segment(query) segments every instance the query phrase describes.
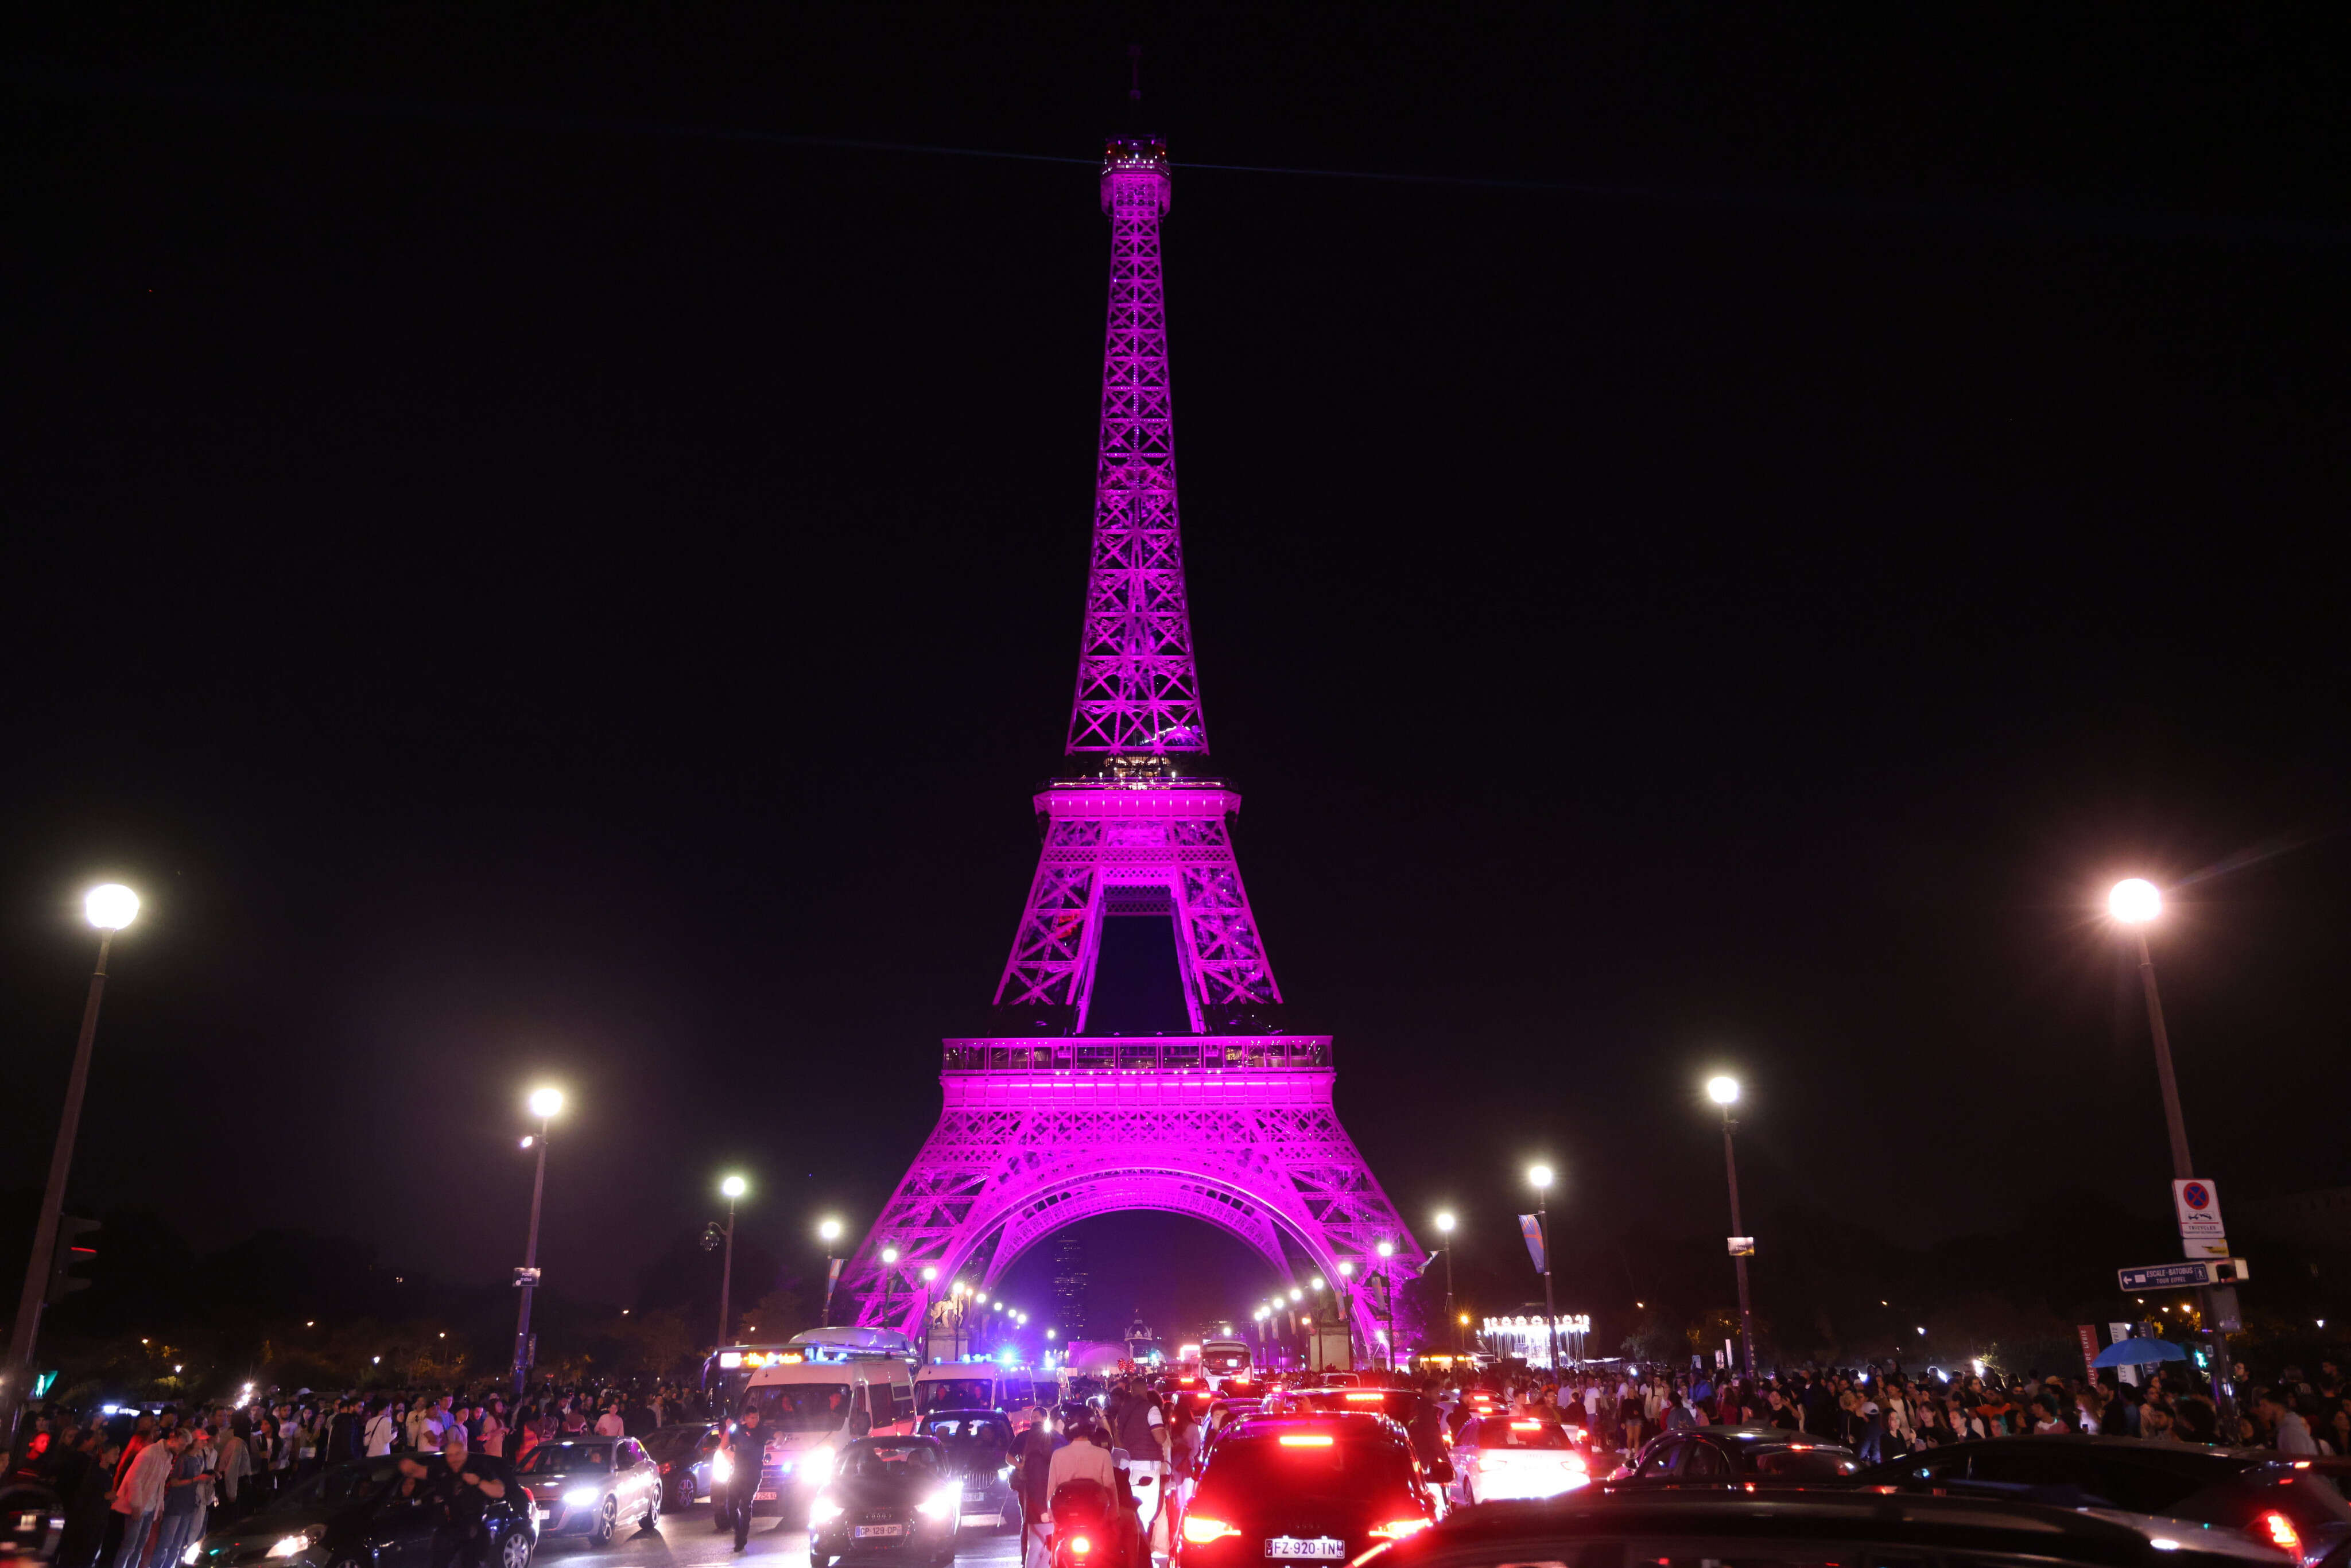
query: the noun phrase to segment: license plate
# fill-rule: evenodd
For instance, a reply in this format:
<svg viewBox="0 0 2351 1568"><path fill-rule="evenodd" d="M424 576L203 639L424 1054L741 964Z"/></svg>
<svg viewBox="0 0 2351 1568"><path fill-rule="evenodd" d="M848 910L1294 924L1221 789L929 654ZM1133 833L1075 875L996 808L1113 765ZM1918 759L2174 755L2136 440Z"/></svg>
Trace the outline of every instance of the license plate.
<svg viewBox="0 0 2351 1568"><path fill-rule="evenodd" d="M778 1491L771 1490L755 1491L754 1496L754 1501L769 1501L776 1500L778 1495Z"/></svg>
<svg viewBox="0 0 2351 1568"><path fill-rule="evenodd" d="M1336 1538L1325 1537L1312 1538L1276 1537L1266 1540L1264 1555L1270 1559L1341 1559L1345 1555L1343 1541Z"/></svg>
<svg viewBox="0 0 2351 1568"><path fill-rule="evenodd" d="M852 1527L852 1538L860 1539L904 1536L908 1529L904 1523Z"/></svg>

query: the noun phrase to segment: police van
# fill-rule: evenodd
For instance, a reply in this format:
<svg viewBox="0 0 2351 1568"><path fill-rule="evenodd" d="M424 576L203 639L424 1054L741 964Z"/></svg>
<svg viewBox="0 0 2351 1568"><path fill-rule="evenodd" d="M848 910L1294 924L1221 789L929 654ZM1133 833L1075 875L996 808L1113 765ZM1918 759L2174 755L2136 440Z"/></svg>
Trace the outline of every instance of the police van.
<svg viewBox="0 0 2351 1568"><path fill-rule="evenodd" d="M913 1375L905 1362L893 1354L771 1364L753 1371L732 1414L737 1423L756 1408L767 1437L761 1474L753 1506L780 1509L788 1500L801 1502L831 1478L839 1452L847 1443L866 1436L904 1436L913 1433L916 1413ZM732 1480L717 1472L725 1458L724 1451L714 1459L713 1490Z"/></svg>
<svg viewBox="0 0 2351 1568"><path fill-rule="evenodd" d="M1041 1380L1026 1369L1001 1366L985 1360L924 1366L914 1373L914 1385L917 1411L925 1415L936 1410L991 1410L1013 1412L1058 1400L1058 1385L1050 1379Z"/></svg>

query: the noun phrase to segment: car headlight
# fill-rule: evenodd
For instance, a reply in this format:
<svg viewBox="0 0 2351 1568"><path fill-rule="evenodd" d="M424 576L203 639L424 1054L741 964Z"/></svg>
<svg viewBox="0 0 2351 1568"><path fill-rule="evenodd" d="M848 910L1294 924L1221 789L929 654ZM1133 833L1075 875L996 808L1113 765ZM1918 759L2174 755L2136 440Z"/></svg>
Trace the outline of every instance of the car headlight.
<svg viewBox="0 0 2351 1568"><path fill-rule="evenodd" d="M917 1505L917 1511L933 1521L943 1521L953 1516L961 1500L960 1485L949 1485L939 1488Z"/></svg>
<svg viewBox="0 0 2351 1568"><path fill-rule="evenodd" d="M191 1568L198 1562L202 1548L201 1541L189 1543L181 1554L180 1562Z"/></svg>
<svg viewBox="0 0 2351 1568"><path fill-rule="evenodd" d="M820 1485L831 1479L835 1459L834 1452L828 1447L820 1446L808 1451L799 1461L802 1479L809 1482Z"/></svg>
<svg viewBox="0 0 2351 1568"><path fill-rule="evenodd" d="M600 1495L600 1490L593 1487L578 1487L570 1489L564 1493L562 1500L567 1507L583 1507L595 1502Z"/></svg>
<svg viewBox="0 0 2351 1568"><path fill-rule="evenodd" d="M722 1448L715 1453L710 1462L711 1476L714 1485L724 1485L731 1480L735 1469L731 1455Z"/></svg>
<svg viewBox="0 0 2351 1568"><path fill-rule="evenodd" d="M296 1556L320 1540L324 1533L324 1525L314 1525L301 1531L283 1536L269 1547L266 1554L268 1558L287 1558ZM183 1558L184 1562L193 1563L197 1559L191 1556Z"/></svg>
<svg viewBox="0 0 2351 1568"><path fill-rule="evenodd" d="M998 1479L1009 1482L1011 1478L1013 1467L1009 1464L1006 1464L998 1469Z"/></svg>
<svg viewBox="0 0 2351 1568"><path fill-rule="evenodd" d="M813 1500L809 1517L812 1525L830 1523L841 1519L845 1511L842 1505L828 1495L820 1495Z"/></svg>

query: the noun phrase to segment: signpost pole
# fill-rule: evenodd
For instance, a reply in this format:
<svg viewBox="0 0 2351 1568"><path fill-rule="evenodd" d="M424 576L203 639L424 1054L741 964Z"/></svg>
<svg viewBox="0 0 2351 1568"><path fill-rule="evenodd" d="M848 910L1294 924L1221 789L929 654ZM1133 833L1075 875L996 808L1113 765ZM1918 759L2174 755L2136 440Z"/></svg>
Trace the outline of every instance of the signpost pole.
<svg viewBox="0 0 2351 1568"><path fill-rule="evenodd" d="M2189 1181L2195 1177L2157 979L2146 931L2143 925L2137 929L2139 966L2176 1181ZM2235 1415L2230 1384L2231 1373L2225 1334L2220 1332L2212 1293L2208 1287L2197 1291L2199 1312L2211 1352L2211 1387L2221 1428L2214 1439L2233 1438Z"/></svg>

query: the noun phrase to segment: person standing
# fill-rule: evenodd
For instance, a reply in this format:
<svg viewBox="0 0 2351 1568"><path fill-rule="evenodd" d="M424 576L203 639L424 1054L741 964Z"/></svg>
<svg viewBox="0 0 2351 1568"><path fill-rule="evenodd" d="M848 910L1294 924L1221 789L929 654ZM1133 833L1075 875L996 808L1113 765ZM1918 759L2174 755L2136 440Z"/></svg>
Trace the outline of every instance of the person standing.
<svg viewBox="0 0 2351 1568"><path fill-rule="evenodd" d="M607 1403L595 1425L596 1435L608 1437L617 1437L626 1435L626 1424L617 1399Z"/></svg>
<svg viewBox="0 0 2351 1568"><path fill-rule="evenodd" d="M155 1531L175 1467L187 1445L186 1435L175 1429L162 1439L152 1439L140 1447L116 1488L112 1508L124 1521L110 1568L138 1568L145 1562L149 1539Z"/></svg>
<svg viewBox="0 0 2351 1568"><path fill-rule="evenodd" d="M400 1434L400 1429L391 1409L380 1399L373 1406L364 1429L363 1444L366 1458L388 1456Z"/></svg>
<svg viewBox="0 0 2351 1568"><path fill-rule="evenodd" d="M758 1488L765 1461L767 1433L762 1429L761 1412L757 1405L748 1405L737 1425L726 1437L720 1448L730 1462L726 1485L718 1499L718 1524L720 1529L732 1528L735 1552L741 1553L747 1549L754 1497Z"/></svg>
<svg viewBox="0 0 2351 1568"><path fill-rule="evenodd" d="M507 1430L504 1418L504 1401L494 1396L482 1409L479 1418L479 1451L486 1456L496 1458L503 1457L503 1448Z"/></svg>
<svg viewBox="0 0 2351 1568"><path fill-rule="evenodd" d="M162 1505L155 1521L153 1538L143 1560L145 1568L178 1568L183 1552L200 1537L213 1481L207 1470L211 1458L186 1435L175 1434L179 1441L165 1446L171 1458Z"/></svg>
<svg viewBox="0 0 2351 1568"><path fill-rule="evenodd" d="M1029 1425L1017 1437L1008 1456L1015 1469L1015 1484L1021 1505L1021 1558L1026 1562L1032 1538L1041 1536L1050 1490L1048 1480L1052 1454L1060 1443L1053 1434L1050 1412L1042 1405L1031 1408Z"/></svg>

